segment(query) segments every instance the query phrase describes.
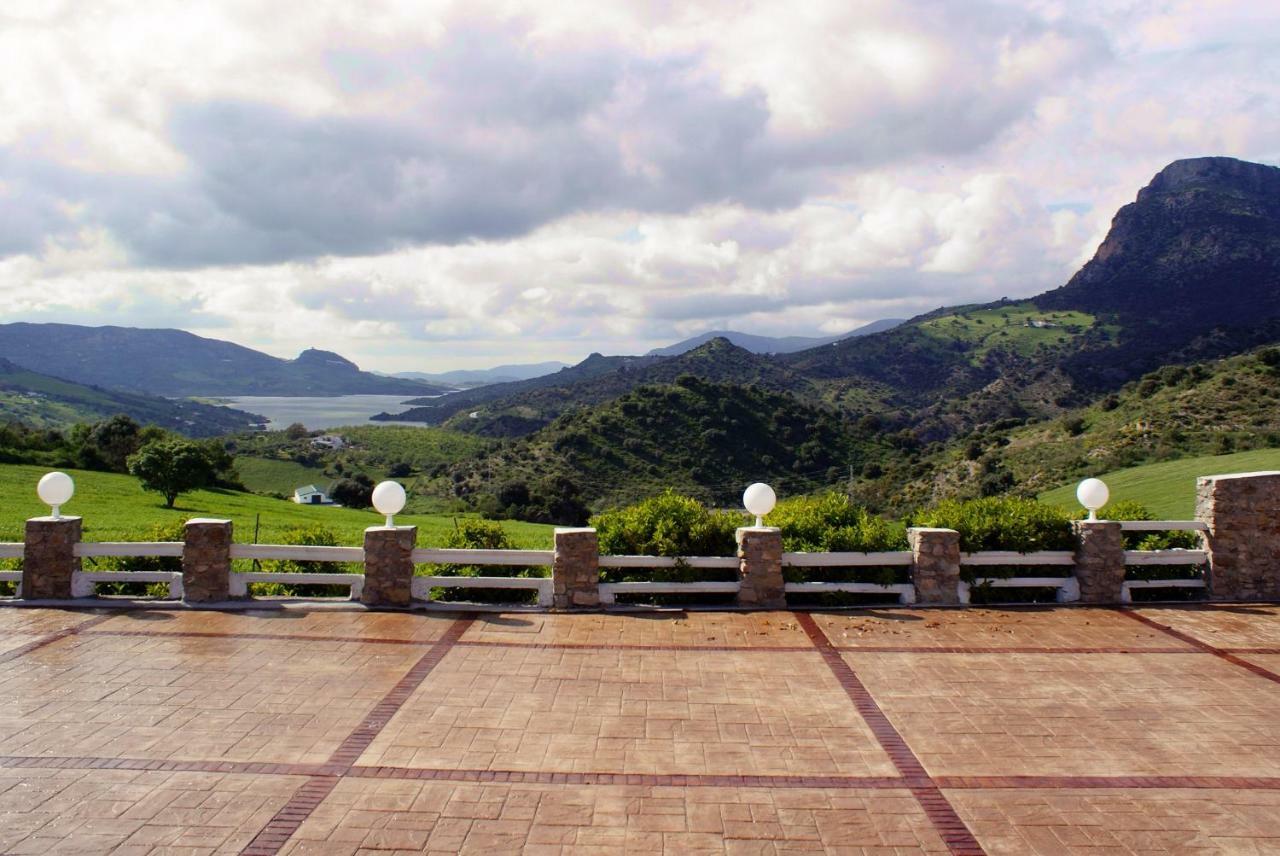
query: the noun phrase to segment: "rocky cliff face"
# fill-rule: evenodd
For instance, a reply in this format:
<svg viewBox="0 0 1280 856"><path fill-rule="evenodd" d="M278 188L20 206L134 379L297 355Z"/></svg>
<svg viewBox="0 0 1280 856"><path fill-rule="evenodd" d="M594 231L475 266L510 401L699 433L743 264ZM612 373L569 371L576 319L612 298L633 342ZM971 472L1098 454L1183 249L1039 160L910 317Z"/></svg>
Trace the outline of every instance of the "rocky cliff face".
<svg viewBox="0 0 1280 856"><path fill-rule="evenodd" d="M1176 339L1220 325L1251 325L1280 314L1280 168L1219 157L1179 160L1164 168L1138 195L1136 201L1118 211L1107 237L1094 256L1066 285L1039 298L1041 307L1117 315L1121 321L1143 328L1156 321L1163 329L1161 338Z"/></svg>

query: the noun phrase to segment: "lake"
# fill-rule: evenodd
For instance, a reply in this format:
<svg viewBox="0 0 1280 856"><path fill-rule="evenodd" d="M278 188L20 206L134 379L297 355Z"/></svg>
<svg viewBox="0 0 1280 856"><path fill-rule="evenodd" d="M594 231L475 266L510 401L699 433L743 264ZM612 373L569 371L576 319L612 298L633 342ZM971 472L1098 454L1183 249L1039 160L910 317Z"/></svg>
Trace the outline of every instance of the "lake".
<svg viewBox="0 0 1280 856"><path fill-rule="evenodd" d="M370 422L369 417L381 412L396 413L410 409L402 403L413 396L405 395L347 395L330 397L302 397L252 396L219 398L219 402L228 406L264 416L269 420L267 427L272 430L280 430L295 422L300 423L310 430L322 430L342 426L372 424L403 424L424 427L423 423L403 422Z"/></svg>

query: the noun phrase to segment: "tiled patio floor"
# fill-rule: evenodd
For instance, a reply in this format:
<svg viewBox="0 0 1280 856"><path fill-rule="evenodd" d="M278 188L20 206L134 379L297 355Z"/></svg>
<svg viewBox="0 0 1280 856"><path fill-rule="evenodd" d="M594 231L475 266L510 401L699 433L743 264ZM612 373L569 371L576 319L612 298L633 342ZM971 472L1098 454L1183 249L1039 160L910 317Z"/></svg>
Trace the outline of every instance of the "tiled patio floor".
<svg viewBox="0 0 1280 856"><path fill-rule="evenodd" d="M0 853L674 853L1280 853L1280 607L1215 605L1132 609L876 610L843 613L435 614L306 609L230 613L148 610L86 612L0 607Z"/></svg>

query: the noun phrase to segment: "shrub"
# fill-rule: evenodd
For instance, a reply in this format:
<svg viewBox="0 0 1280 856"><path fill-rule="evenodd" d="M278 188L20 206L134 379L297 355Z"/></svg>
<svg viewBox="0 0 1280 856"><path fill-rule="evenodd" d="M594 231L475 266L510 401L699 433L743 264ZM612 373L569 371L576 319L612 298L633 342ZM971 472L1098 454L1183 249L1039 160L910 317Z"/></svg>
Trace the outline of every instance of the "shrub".
<svg viewBox="0 0 1280 856"><path fill-rule="evenodd" d="M1067 513L1058 508L1041 504L1033 500L1011 497L985 497L964 502L949 500L913 515L910 525L956 529L960 534L961 549L966 552L989 550L1011 550L1024 553L1042 550L1074 550L1075 540Z"/></svg>
<svg viewBox="0 0 1280 856"><path fill-rule="evenodd" d="M601 553L619 555L697 556L731 556L736 554L735 530L746 521L742 515L725 512L711 512L695 499L669 490L664 493L623 508L605 512L593 518L591 524L597 529Z"/></svg>
<svg viewBox="0 0 1280 856"><path fill-rule="evenodd" d="M124 556L86 559L87 569L118 572L182 572L182 559L178 557L131 557ZM127 540L146 542L184 542L186 517L165 522L157 523L143 529L135 530ZM96 591L100 595L167 597L169 593L169 585L164 583L126 582L95 584Z"/></svg>
<svg viewBox="0 0 1280 856"><path fill-rule="evenodd" d="M283 583L254 583L249 586L249 594L263 596L342 596L348 594L348 588L341 586L315 585L298 585ZM287 560L262 560L261 565L262 571L282 573L361 573L359 564ZM312 524L292 526L284 530L280 540L282 544L305 546L339 546L337 535L326 527Z"/></svg>
<svg viewBox="0 0 1280 856"><path fill-rule="evenodd" d="M871 514L864 508L852 502L846 495L834 492L815 496L803 496L780 501L767 522L782 529L784 550L796 552L846 551L871 552L906 549L905 527L899 523L891 523Z"/></svg>
<svg viewBox="0 0 1280 856"><path fill-rule="evenodd" d="M508 534L498 523L482 519L464 518L455 520L455 527L445 538L444 547L448 549L507 550L516 549ZM550 570L541 566L485 566L445 564L419 566L423 575L472 577L479 576L546 577ZM429 595L433 600L448 601L461 600L490 603L508 603L531 602L536 599L536 592L529 590L512 590L434 587Z"/></svg>

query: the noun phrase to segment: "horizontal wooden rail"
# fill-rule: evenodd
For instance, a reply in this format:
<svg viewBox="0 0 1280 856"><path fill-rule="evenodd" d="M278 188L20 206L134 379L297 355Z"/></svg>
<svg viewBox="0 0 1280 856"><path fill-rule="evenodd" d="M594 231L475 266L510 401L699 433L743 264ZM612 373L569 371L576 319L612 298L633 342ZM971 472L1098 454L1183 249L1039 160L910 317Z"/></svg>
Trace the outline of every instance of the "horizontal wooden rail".
<svg viewBox="0 0 1280 856"><path fill-rule="evenodd" d="M184 542L77 542L73 548L73 555L80 558L103 557L183 557Z"/></svg>
<svg viewBox="0 0 1280 856"><path fill-rule="evenodd" d="M667 582L635 582L601 583L599 587L599 597L602 604L616 604L616 595L629 593L650 594L695 594L712 593L735 594L739 591L741 585L737 581L723 582L702 581L685 583Z"/></svg>
<svg viewBox="0 0 1280 856"><path fill-rule="evenodd" d="M783 553L782 560L784 565L795 567L857 567L908 566L913 563L913 554L909 551L887 551L885 552L820 552L816 553L798 552Z"/></svg>
<svg viewBox="0 0 1280 856"><path fill-rule="evenodd" d="M26 545L22 542L0 542L0 558L23 558Z"/></svg>
<svg viewBox="0 0 1280 856"><path fill-rule="evenodd" d="M1207 552L1202 550L1172 549L1149 551L1124 551L1125 565L1140 566L1146 565L1193 564L1198 565L1207 562Z"/></svg>
<svg viewBox="0 0 1280 856"><path fill-rule="evenodd" d="M415 576L411 584L411 595L414 599L431 602L430 591L434 587L500 590L535 590L538 594L537 601L538 607L548 607L552 604L553 586L551 578L507 577L426 576Z"/></svg>
<svg viewBox="0 0 1280 856"><path fill-rule="evenodd" d="M283 545L260 544L256 545L233 544L230 548L230 558L236 559L312 561L319 562L363 562L365 557L363 547Z"/></svg>
<svg viewBox="0 0 1280 856"><path fill-rule="evenodd" d="M182 573L173 571L80 571L73 574L71 584L72 597L81 598L94 597L97 583L167 583L169 599L181 599L184 593Z"/></svg>
<svg viewBox="0 0 1280 856"><path fill-rule="evenodd" d="M1202 521L1190 521L1163 520L1159 521L1120 521L1121 531L1196 531L1207 532L1209 528L1207 524Z"/></svg>
<svg viewBox="0 0 1280 856"><path fill-rule="evenodd" d="M992 588L1057 588L1056 601L1062 603L1078 601L1080 597L1079 581L1074 575L1064 577L1032 577L994 578L975 578L971 584L961 581L958 585L958 594L960 603L969 605L971 588L975 586L988 586Z"/></svg>
<svg viewBox="0 0 1280 856"><path fill-rule="evenodd" d="M1132 603L1131 590L1136 589L1151 589L1190 588L1203 589L1207 587L1204 579L1182 579L1178 580L1127 580L1123 582L1121 590L1121 603Z"/></svg>
<svg viewBox="0 0 1280 856"><path fill-rule="evenodd" d="M233 597L245 597L248 593L248 585L254 583L273 583L289 585L325 585L346 586L350 587L350 599L358 599L363 591L364 574L328 573L262 572L232 572L229 578L229 594Z"/></svg>
<svg viewBox="0 0 1280 856"><path fill-rule="evenodd" d="M976 553L966 553L961 555L961 564L975 566L1022 566L1075 565L1075 554L1070 551L1042 551L1027 553L1020 553L1012 551L983 551Z"/></svg>
<svg viewBox="0 0 1280 856"><path fill-rule="evenodd" d="M915 603L915 589L913 584L898 584L880 585L875 583L843 582L797 582L795 583L786 583L784 587L787 594L818 594L832 592L871 594L897 594L900 603L906 604Z"/></svg>
<svg viewBox="0 0 1280 856"><path fill-rule="evenodd" d="M532 565L551 566L554 560L554 552L547 550L493 550L420 548L412 551L411 558L415 564L503 565L510 566L523 566Z"/></svg>

